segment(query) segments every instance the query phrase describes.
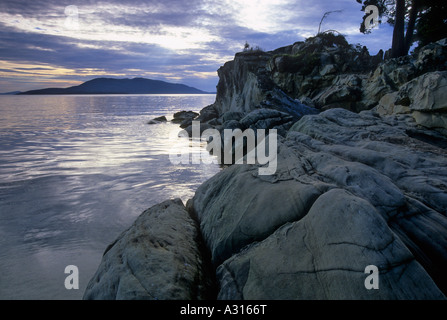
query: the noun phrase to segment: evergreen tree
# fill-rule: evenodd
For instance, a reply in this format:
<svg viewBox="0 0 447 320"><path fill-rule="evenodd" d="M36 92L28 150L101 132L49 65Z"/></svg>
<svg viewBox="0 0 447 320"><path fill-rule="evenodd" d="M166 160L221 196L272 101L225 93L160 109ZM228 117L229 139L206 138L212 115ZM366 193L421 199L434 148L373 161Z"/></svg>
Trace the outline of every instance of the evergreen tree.
<svg viewBox="0 0 447 320"><path fill-rule="evenodd" d="M419 42L419 46L423 46L431 42L434 42L447 37L447 1L431 0L426 0L421 6L419 15L421 15L417 22L416 27L416 38Z"/></svg>
<svg viewBox="0 0 447 320"><path fill-rule="evenodd" d="M391 57L399 57L407 54L414 41L419 41L421 45L447 37L447 1L433 0L355 0L362 5L362 12L369 5L374 5L379 9L380 17L387 17L387 22L394 26L391 53ZM361 23L360 30L363 34L371 32L365 26L365 19L369 14L369 12L365 12L364 21Z"/></svg>

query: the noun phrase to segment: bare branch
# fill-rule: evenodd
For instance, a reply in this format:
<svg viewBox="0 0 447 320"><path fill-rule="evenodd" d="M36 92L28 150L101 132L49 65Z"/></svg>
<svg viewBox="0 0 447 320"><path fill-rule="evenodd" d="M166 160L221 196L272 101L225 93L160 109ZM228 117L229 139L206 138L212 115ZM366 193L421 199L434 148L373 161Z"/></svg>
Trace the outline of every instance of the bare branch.
<svg viewBox="0 0 447 320"><path fill-rule="evenodd" d="M335 11L331 11L325 12L320 22L318 31L317 35L320 34L321 28L321 26L325 18L331 14L331 13L342 12L342 10L333 10Z"/></svg>

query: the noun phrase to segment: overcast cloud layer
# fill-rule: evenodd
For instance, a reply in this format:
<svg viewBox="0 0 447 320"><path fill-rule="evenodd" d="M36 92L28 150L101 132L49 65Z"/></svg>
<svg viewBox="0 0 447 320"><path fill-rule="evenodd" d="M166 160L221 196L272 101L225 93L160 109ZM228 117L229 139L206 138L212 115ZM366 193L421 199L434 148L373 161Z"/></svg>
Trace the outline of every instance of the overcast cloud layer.
<svg viewBox="0 0 447 320"><path fill-rule="evenodd" d="M331 14L323 23L322 30L334 29L347 36L349 42L368 46L371 54L377 53L379 49L387 50L391 44L391 28L383 24L368 35L360 34L359 27L363 14L361 7L355 0L278 0L274 1L258 0L196 0L180 1L166 0L98 1L15 0L0 2L0 92L22 91L47 87L65 87L78 84L99 76L123 77L141 77L182 83L208 91L214 91L218 80L216 70L243 48L245 41L268 51L316 35L322 15L327 11L342 10Z"/></svg>

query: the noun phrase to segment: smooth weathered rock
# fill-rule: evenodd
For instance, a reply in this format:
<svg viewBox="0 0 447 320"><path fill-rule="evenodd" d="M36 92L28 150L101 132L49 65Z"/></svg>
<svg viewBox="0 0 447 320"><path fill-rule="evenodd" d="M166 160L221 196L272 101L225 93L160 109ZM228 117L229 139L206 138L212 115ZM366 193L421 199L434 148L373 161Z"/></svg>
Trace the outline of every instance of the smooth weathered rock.
<svg viewBox="0 0 447 320"><path fill-rule="evenodd" d="M320 71L320 75L324 76L332 74L335 74L337 71L336 66L332 64L328 64L324 66L324 68Z"/></svg>
<svg viewBox="0 0 447 320"><path fill-rule="evenodd" d="M304 115L312 114L316 114L320 111L312 107L306 105L302 103L297 99L293 99L286 94L282 90L275 88L270 92L265 100L260 103L259 107L266 109L273 109L289 115L296 121Z"/></svg>
<svg viewBox="0 0 447 320"><path fill-rule="evenodd" d="M305 217L297 222L285 224L265 240L248 247L219 266L216 274L222 283L218 299L245 299L249 300L272 299L346 299L440 299L445 298L433 281L404 245L394 234L370 203L341 189L332 189L317 199ZM378 290L366 290L365 285L365 268L370 265L378 266L379 271Z"/></svg>
<svg viewBox="0 0 447 320"><path fill-rule="evenodd" d="M422 126L429 128L436 129L443 133L443 134L447 136L447 114L445 113L427 112L417 111L413 111L412 115L416 122Z"/></svg>
<svg viewBox="0 0 447 320"><path fill-rule="evenodd" d="M201 121L201 129L277 129L279 134L275 171L272 175L259 175L260 165L232 165L201 185L187 205L189 214L198 222L205 249L200 247L198 232L185 238L189 231L182 231L175 240L182 243L159 259L160 252L149 246L135 248L133 232L125 233L108 250L88 294L100 297L102 293L115 297L148 297L149 282L162 281L176 293L164 290L156 296L183 298L186 291L194 292L193 298L204 297L211 280L205 274L202 257L179 284L175 275L184 271L178 263L171 263L157 272L152 270L161 263L150 264L146 258L147 251L159 261L183 251L191 260L210 250L210 262L216 268L218 299L446 299L447 279L444 275L447 265L447 150L445 101L447 40L420 48L411 56L382 61L383 52L371 57L365 48L351 46L341 37L325 34L269 52L255 51L240 53L218 70L219 81L215 103L203 109L196 120ZM190 225L182 220L168 221L161 215L150 225L161 226L156 230L144 229L154 235L154 243L165 243L167 228L172 225ZM379 290L365 288L366 266L378 266ZM184 246L195 247L190 254ZM244 147L242 143L232 149Z"/></svg>
<svg viewBox="0 0 447 320"><path fill-rule="evenodd" d="M273 128L278 125L279 125L293 121L293 117L286 113L282 112L272 109L256 109L248 114L240 120L240 124L241 124L243 128L261 129L268 129Z"/></svg>
<svg viewBox="0 0 447 320"><path fill-rule="evenodd" d="M447 71L437 71L433 72L429 72L410 81L400 87L398 91L384 95L376 108L377 112L383 115L400 114L411 114L418 124L427 128L436 129L447 135Z"/></svg>
<svg viewBox="0 0 447 320"><path fill-rule="evenodd" d="M280 184L274 184L256 177L257 170L243 165L234 165L218 174L200 186L192 200L192 208L200 221L201 231L212 253L212 260L217 265L237 252L247 244L263 239L284 223L297 220L306 214L313 201L327 188L324 184L315 186L293 180L284 181Z"/></svg>
<svg viewBox="0 0 447 320"><path fill-rule="evenodd" d="M430 72L416 78L402 86L400 88L398 92L398 99L402 100L406 98L409 102L409 109L412 110L427 112L438 112L447 111L447 71L438 71L434 72Z"/></svg>
<svg viewBox="0 0 447 320"><path fill-rule="evenodd" d="M396 90L395 92L389 93L384 95L380 100L378 104L374 109L377 112L381 115L387 115L408 114L410 113L410 109L406 106L396 104L396 102L398 98L398 93Z"/></svg>
<svg viewBox="0 0 447 320"><path fill-rule="evenodd" d="M172 119L171 122L180 124L181 129L182 128L185 128L191 125L192 121L197 117L199 116L199 114L195 112L191 111L181 111L174 114Z"/></svg>
<svg viewBox="0 0 447 320"><path fill-rule="evenodd" d="M157 124L167 122L167 120L165 116L162 116L155 118L147 122L147 124Z"/></svg>
<svg viewBox="0 0 447 320"><path fill-rule="evenodd" d="M199 113L192 111L181 111L174 113L173 118L171 121L171 122L176 123L181 123L186 120L191 120L199 116Z"/></svg>
<svg viewBox="0 0 447 320"><path fill-rule="evenodd" d="M412 56L382 62L382 56L370 57L367 51L341 45L332 47L322 38L316 37L310 41L294 45L258 59L237 59L223 67L236 71L221 78L219 93L224 93L220 107L248 113L240 122L244 127L263 128L273 127L284 115L273 116L274 109L299 119L290 129L285 139L279 140L276 173L271 176L258 176L256 165L233 165L203 184L189 203L189 208L198 218L206 245L210 249L219 284L219 298L226 299L444 299L447 287L443 271L447 266L447 151L447 139L435 131L425 129L421 124L429 122L442 127L444 122L443 93L437 93L443 86L443 76L436 72L436 62L441 70L445 70L447 46L442 42L424 47ZM383 282L379 291L369 291L364 287L365 267L371 264L378 265ZM293 114L290 101L301 97L306 98L325 111L320 114ZM304 70L297 58L306 51L308 55L306 59L316 65ZM377 112L364 111L357 114L337 107L359 111L377 106ZM297 62L297 66L287 66L285 61ZM418 106L412 110L415 100Z"/></svg>
<svg viewBox="0 0 447 320"><path fill-rule="evenodd" d="M370 111L358 114L342 109L331 109L320 114L305 116L291 128L286 139L279 141L276 173L271 176L257 176L257 166L235 165L226 169L200 186L190 204L191 210L197 215L207 247L211 250L213 263L217 266L222 298L242 298L311 299L315 298L368 299L419 299L442 298L447 286L442 270L447 266L447 151L436 144L436 134L420 129L410 116L382 118ZM330 236L322 233L308 244L296 244L296 257L289 262L291 270L281 269L290 253L281 253L281 249L300 238L303 222L311 212L315 221L322 225L333 225L339 230ZM366 276L361 273L367 265L376 263L385 272L387 284L377 294L367 293L361 281ZM334 268L334 272L320 272L312 263L306 250L313 244L322 261L338 259L344 263L325 263L323 270ZM298 232L294 240L271 235L288 223L297 223ZM330 237L335 242L343 236L358 250L350 251L341 244L334 255L329 249ZM384 250L365 250L365 242L376 248L380 248L381 239L392 239L393 246ZM367 212L354 228L348 227L360 209ZM324 199L325 210L320 206L315 207L318 200ZM256 245L258 241L269 242L268 248ZM275 291L275 278L280 279L281 286ZM330 196L325 194L340 189L344 190ZM253 282L243 287L253 273ZM297 281L306 284L297 290ZM361 230L368 230L367 234L361 236ZM321 249L315 243L321 240Z"/></svg>
<svg viewBox="0 0 447 320"><path fill-rule="evenodd" d="M238 121L244 117L246 113L233 111L227 111L229 112L225 112L221 117L221 118L222 123L226 123L224 122L234 120Z"/></svg>
<svg viewBox="0 0 447 320"><path fill-rule="evenodd" d="M240 130L244 129L243 125L238 121L234 120L229 120L225 122L224 122L222 126L221 131L226 130L231 130L240 129Z"/></svg>
<svg viewBox="0 0 447 320"><path fill-rule="evenodd" d="M84 299L111 300L129 300L138 299L165 300L204 299L209 298L212 286L211 276L207 273L200 242L200 234L195 221L190 217L180 199L164 202L152 207L141 214L130 228L124 232L107 248L97 271L90 281L84 295Z"/></svg>
<svg viewBox="0 0 447 320"><path fill-rule="evenodd" d="M314 98L315 103L322 108L329 106L335 107L340 107L348 109L348 110L353 109L355 110L355 102L360 100L362 94L360 86L361 84L361 79L356 75L349 75L345 76L339 76L333 81L333 85L322 91Z"/></svg>
<svg viewBox="0 0 447 320"><path fill-rule="evenodd" d="M215 105L211 105L204 108L200 111L200 115L194 120L199 121L202 123L204 123L216 118L218 118L219 114L218 110L216 109Z"/></svg>
<svg viewBox="0 0 447 320"><path fill-rule="evenodd" d="M200 123L200 127L199 128L198 133L201 137L202 134L205 130L214 128L213 126L207 123ZM193 125L189 125L189 126L183 129L184 130L182 131L187 133L187 136L192 137L193 133ZM199 137L194 137L197 138Z"/></svg>

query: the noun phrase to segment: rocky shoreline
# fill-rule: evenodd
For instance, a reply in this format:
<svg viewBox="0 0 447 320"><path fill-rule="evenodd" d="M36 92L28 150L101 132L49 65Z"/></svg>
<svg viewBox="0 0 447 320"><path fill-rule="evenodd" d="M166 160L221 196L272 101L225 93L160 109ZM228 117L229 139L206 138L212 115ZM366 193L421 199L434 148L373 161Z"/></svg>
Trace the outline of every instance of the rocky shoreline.
<svg viewBox="0 0 447 320"><path fill-rule="evenodd" d="M167 200L147 210L106 249L101 264L85 290L84 299L158 299L162 300L229 299L446 299L447 281L443 273L447 266L447 93L447 39L425 46L409 57L383 60L382 53L372 57L365 49L349 45L342 37L323 35L269 52L253 51L239 53L219 69L216 103L201 110L200 114L184 113L177 123L190 133L192 120L200 121L204 128L227 129L278 129L277 169L274 175L258 175L259 165L231 165L200 186L185 206L179 199ZM378 269L379 289L367 289L365 267L373 265Z"/></svg>

